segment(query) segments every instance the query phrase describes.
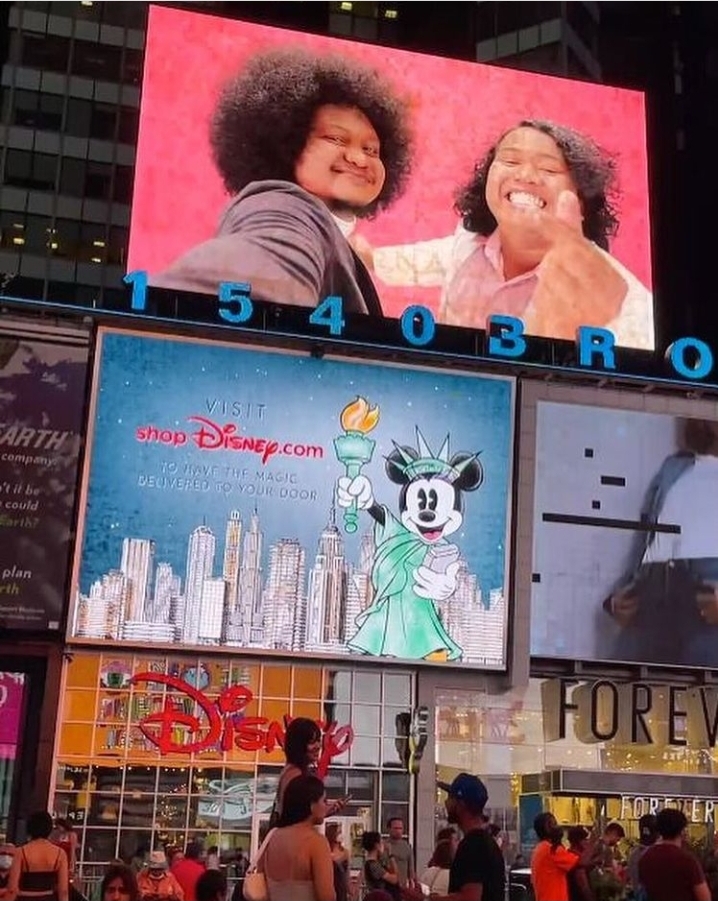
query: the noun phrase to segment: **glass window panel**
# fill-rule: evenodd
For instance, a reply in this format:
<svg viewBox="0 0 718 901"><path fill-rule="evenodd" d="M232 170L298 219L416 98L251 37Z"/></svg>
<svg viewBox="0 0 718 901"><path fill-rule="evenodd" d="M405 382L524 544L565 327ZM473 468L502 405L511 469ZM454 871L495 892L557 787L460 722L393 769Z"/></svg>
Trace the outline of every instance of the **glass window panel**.
<svg viewBox="0 0 718 901"><path fill-rule="evenodd" d="M291 715L294 717L303 717L319 721L322 717L323 709L319 701L314 702L308 701L295 701L292 702Z"/></svg>
<svg viewBox="0 0 718 901"><path fill-rule="evenodd" d="M92 109L93 105L90 101L73 98L68 99L68 110L66 124L66 130L67 134L77 137L86 138L90 136L91 131Z"/></svg>
<svg viewBox="0 0 718 901"><path fill-rule="evenodd" d="M90 758L92 753L92 735L93 729L92 725L84 725L63 723L60 730L59 752L60 756L82 757L86 760Z"/></svg>
<svg viewBox="0 0 718 901"><path fill-rule="evenodd" d="M382 776L382 796L384 801L396 801L408 803L410 791L410 777L408 773L384 773Z"/></svg>
<svg viewBox="0 0 718 901"><path fill-rule="evenodd" d="M125 771L125 793L132 795L136 793L154 793L156 789L157 771L155 767L128 766Z"/></svg>
<svg viewBox="0 0 718 901"><path fill-rule="evenodd" d="M193 794L203 794L208 792L210 782L221 782L223 778L223 771L222 767L199 767L192 770L191 781L191 790Z"/></svg>
<svg viewBox="0 0 718 901"><path fill-rule="evenodd" d="M156 800L155 821L160 830L165 829L171 829L184 828L187 821L187 816L189 804L189 798L185 795L159 795ZM127 821L123 817L123 824Z"/></svg>
<svg viewBox="0 0 718 901"><path fill-rule="evenodd" d="M28 215L26 218L25 236L26 240L25 249L37 253L44 254L48 249L51 242L51 221L49 217L44 217L32 215Z"/></svg>
<svg viewBox="0 0 718 901"><path fill-rule="evenodd" d="M117 117L117 108L108 104L96 103L92 106L90 129L91 137L102 140L114 140Z"/></svg>
<svg viewBox="0 0 718 901"><path fill-rule="evenodd" d="M0 247L16 250L20 250L24 246L26 239L25 232L26 228L25 221L25 214L9 211L4 211L0 213Z"/></svg>
<svg viewBox="0 0 718 901"><path fill-rule="evenodd" d="M135 145L137 141L139 117L139 111L135 109L127 107L121 107L119 110L118 135L118 142Z"/></svg>
<svg viewBox="0 0 718 901"><path fill-rule="evenodd" d="M377 737L372 737L359 735L355 737L349 753L352 766L375 766L380 754L380 739Z"/></svg>
<svg viewBox="0 0 718 901"><path fill-rule="evenodd" d="M122 51L120 47L80 40L76 40L74 44L71 68L72 74L105 81L116 82L120 79Z"/></svg>
<svg viewBox="0 0 718 901"><path fill-rule="evenodd" d="M43 297L44 285L44 281L40 279L31 278L23 276L16 277L11 281L12 293L17 296L32 299L40 299Z"/></svg>
<svg viewBox="0 0 718 901"><path fill-rule="evenodd" d="M69 690L65 692L63 708L63 719L66 721L87 722L91 723L95 721L95 705L96 695L95 691L81 690Z"/></svg>
<svg viewBox="0 0 718 901"><path fill-rule="evenodd" d="M127 204L131 204L134 176L134 171L131 167L121 166L117 166L115 172L113 196L113 200L118 203Z"/></svg>
<svg viewBox="0 0 718 901"><path fill-rule="evenodd" d="M382 733L380 727L381 721L381 708L377 706L355 705L352 723L355 733L363 735L378 736Z"/></svg>
<svg viewBox="0 0 718 901"><path fill-rule="evenodd" d="M403 804L395 802L382 803L381 818L379 824L380 829L383 831L390 819L397 818L402 819L405 825L409 823L409 808L408 804Z"/></svg>
<svg viewBox="0 0 718 901"><path fill-rule="evenodd" d="M262 693L265 698L280 698L287 699L290 697L291 675L291 668L288 666L274 666L264 665L262 673Z"/></svg>
<svg viewBox="0 0 718 901"><path fill-rule="evenodd" d="M59 158L50 154L33 153L32 178L32 184L27 186L37 190L55 191L55 187L59 162Z"/></svg>
<svg viewBox="0 0 718 901"><path fill-rule="evenodd" d="M92 828L87 830L85 835L84 850L85 859L92 862L97 862L108 863L116 858L116 850L117 834L116 829L102 828Z"/></svg>
<svg viewBox="0 0 718 901"><path fill-rule="evenodd" d="M111 167L107 164L87 161L84 188L84 195L89 198L109 201L111 196Z"/></svg>
<svg viewBox="0 0 718 901"><path fill-rule="evenodd" d="M322 670L319 668L313 668L295 667L294 672L294 685L293 694L295 698L312 699L318 699L321 697L322 683Z"/></svg>
<svg viewBox="0 0 718 901"><path fill-rule="evenodd" d="M360 671L354 673L354 699L355 703L381 704L381 673Z"/></svg>
<svg viewBox="0 0 718 901"><path fill-rule="evenodd" d="M159 767L158 790L161 793L189 793L190 771L188 767Z"/></svg>
<svg viewBox="0 0 718 901"><path fill-rule="evenodd" d="M412 702L411 693L411 677L408 675L400 674L386 673L384 676L384 703L390 705L410 707Z"/></svg>
<svg viewBox="0 0 718 901"><path fill-rule="evenodd" d="M21 38L21 51L20 62L22 66L63 73L67 71L70 46L69 38L46 34L39 34L28 32L23 32Z"/></svg>
<svg viewBox="0 0 718 901"><path fill-rule="evenodd" d="M87 164L85 160L80 160L69 158L63 158L61 164L60 187L60 193L75 197L83 197L85 182Z"/></svg>
<svg viewBox="0 0 718 901"><path fill-rule="evenodd" d="M78 790L87 784L89 777L90 770L89 766L79 766L60 764L58 767L56 777L56 788L64 790Z"/></svg>
<svg viewBox="0 0 718 901"><path fill-rule="evenodd" d="M88 223L82 223L80 233L80 238L77 257L80 261L96 263L101 263L105 261L107 244L106 235L106 228L104 224Z"/></svg>
<svg viewBox="0 0 718 901"><path fill-rule="evenodd" d="M9 184L16 184L21 187L25 187L25 182L30 179L32 170L32 153L28 151L9 149L6 155L4 179L4 183Z"/></svg>
<svg viewBox="0 0 718 901"><path fill-rule="evenodd" d="M155 797L152 795L143 795L137 792L129 793L125 791L122 808L122 825L125 827L141 827L149 822L153 822L153 818L155 813Z"/></svg>
<svg viewBox="0 0 718 901"><path fill-rule="evenodd" d="M120 832L119 847L119 857L124 860L130 860L134 857L143 858L145 853L145 848L148 852L151 846L152 834L150 829L140 829L130 830L124 829Z"/></svg>
<svg viewBox="0 0 718 901"><path fill-rule="evenodd" d="M125 266L127 258L128 232L126 228L111 226L109 232L109 240L107 250L107 262L116 265ZM231 677L232 676L228 676L228 685Z"/></svg>
<svg viewBox="0 0 718 901"><path fill-rule="evenodd" d="M59 219L55 221L54 233L52 237L50 248L53 255L57 257L68 259L76 259L77 257L80 234L80 224L78 221L63 219Z"/></svg>
<svg viewBox="0 0 718 901"><path fill-rule="evenodd" d="M343 726L349 724L356 729L356 724L352 720L351 706L348 704L341 704L325 703L323 708L324 710L324 717L327 721L336 723Z"/></svg>
<svg viewBox="0 0 718 901"><path fill-rule="evenodd" d="M13 106L11 122L15 125L29 127L36 127L37 122L40 96L39 92L16 89L12 96Z"/></svg>
<svg viewBox="0 0 718 901"><path fill-rule="evenodd" d="M347 775L347 794L351 794L354 801L372 801L375 793L375 784L374 773L370 772L364 772L350 771Z"/></svg>
<svg viewBox="0 0 718 901"><path fill-rule="evenodd" d="M404 755L407 744L407 739L390 739L384 738L382 741L382 764L386 767L404 767Z"/></svg>
<svg viewBox="0 0 718 901"><path fill-rule="evenodd" d="M143 54L141 50L126 47L123 63L122 72L122 83L129 84L140 85L142 78L143 58Z"/></svg>
<svg viewBox="0 0 718 901"><path fill-rule="evenodd" d="M64 101L63 97L57 95L45 94L40 94L40 101L39 118L35 127L39 129L51 130L60 130L62 127L62 121Z"/></svg>
<svg viewBox="0 0 718 901"><path fill-rule="evenodd" d="M47 283L47 299L53 301L65 303L72 302L72 297L74 289L74 285L69 281L61 281L49 280Z"/></svg>

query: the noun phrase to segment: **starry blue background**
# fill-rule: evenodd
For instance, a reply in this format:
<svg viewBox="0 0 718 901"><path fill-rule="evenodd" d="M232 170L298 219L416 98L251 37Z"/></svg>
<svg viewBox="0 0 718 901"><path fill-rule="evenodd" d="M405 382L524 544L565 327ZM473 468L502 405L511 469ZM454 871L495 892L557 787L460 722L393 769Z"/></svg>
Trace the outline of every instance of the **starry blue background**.
<svg viewBox="0 0 718 901"><path fill-rule="evenodd" d="M281 538L297 538L306 549L307 571L312 567L320 533L329 520L336 479L345 472L334 453L333 439L342 433L339 412L359 394L380 407L380 421L370 436L377 441L372 462L362 470L372 481L377 500L396 512L399 489L384 474L384 456L393 450L392 438L401 444L414 444L417 424L435 453L449 432L451 452L478 451L486 474L482 488L466 495L464 526L449 539L456 542L485 592L504 586L513 425L513 382L509 380L267 352L214 343L107 332L102 337L93 442L88 456L90 468L79 583L83 593L108 570L119 567L123 537L154 539L157 561L168 561L184 582L188 537L203 521L217 536L215 575L221 573L226 523L230 510L240 510L245 527L256 504L264 537L263 565L266 571L270 545ZM235 422L245 435L325 447L323 460L273 456L264 468L255 453L201 450L191 443L177 449L136 441L136 428L149 425L192 432L197 428L186 419L200 414L220 423ZM273 497L250 497L234 489L230 494L179 490L140 487L140 476L162 477L162 463L176 463L181 477L184 464L230 466L250 471L246 484L257 484L255 472L296 473L296 487L318 493L315 502L278 498L276 484ZM264 420L210 413L207 401L215 400L265 406ZM365 512L353 537L343 532L348 560L358 564L360 539L372 523Z"/></svg>

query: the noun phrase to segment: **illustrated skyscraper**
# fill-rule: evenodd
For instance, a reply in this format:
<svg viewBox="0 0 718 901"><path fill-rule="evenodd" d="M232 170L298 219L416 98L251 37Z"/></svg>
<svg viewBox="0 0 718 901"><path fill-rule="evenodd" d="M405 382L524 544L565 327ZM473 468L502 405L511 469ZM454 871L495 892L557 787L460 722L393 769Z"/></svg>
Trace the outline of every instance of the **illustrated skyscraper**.
<svg viewBox="0 0 718 901"><path fill-rule="evenodd" d="M343 539L336 523L335 510L332 505L329 522L321 534L313 568L310 574L307 604L307 650L342 645L345 639L346 606L347 596L346 582L347 578Z"/></svg>
<svg viewBox="0 0 718 901"><path fill-rule="evenodd" d="M177 605L181 589L181 581L179 576L174 573L171 564L164 562L157 563L155 578L155 587L152 607L149 618L153 623L165 624L172 623L176 625L177 621L174 617L177 613Z"/></svg>
<svg viewBox="0 0 718 901"><path fill-rule="evenodd" d="M262 644L264 627L262 612L262 569L261 565L263 538L256 508L250 519L249 530L244 534L239 582L239 604L241 611L242 635L242 644Z"/></svg>
<svg viewBox="0 0 718 901"><path fill-rule="evenodd" d="M242 524L240 511L234 510L230 512L226 527L225 538L225 546L223 562L223 577L227 585L227 592L226 603L229 610L233 612L237 607L239 592L239 582L241 550Z"/></svg>
<svg viewBox="0 0 718 901"><path fill-rule="evenodd" d="M182 642L196 645L199 637L200 620L202 599L205 581L212 578L216 544L214 533L205 525L196 528L191 534L188 546L186 579L185 584L185 611L184 622L180 624L182 631Z"/></svg>
<svg viewBox="0 0 718 901"><path fill-rule="evenodd" d="M155 547L154 542L146 539L126 538L123 541L120 570L128 580L129 592L127 607L124 613L124 619L131 621L140 621L144 619L151 577Z"/></svg>
<svg viewBox="0 0 718 901"><path fill-rule="evenodd" d="M288 650L302 648L305 639L306 607L304 591L305 579L305 552L297 539L281 539L270 548L268 577L264 593L263 607L266 612L265 639L270 648Z"/></svg>

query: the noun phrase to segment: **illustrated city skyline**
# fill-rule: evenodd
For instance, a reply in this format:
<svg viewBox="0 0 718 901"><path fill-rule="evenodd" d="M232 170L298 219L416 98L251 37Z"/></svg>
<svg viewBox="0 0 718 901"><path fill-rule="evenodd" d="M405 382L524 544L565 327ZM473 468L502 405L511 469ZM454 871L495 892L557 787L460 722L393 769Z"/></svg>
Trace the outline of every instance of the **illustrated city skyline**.
<svg viewBox="0 0 718 901"><path fill-rule="evenodd" d="M153 537L122 536L118 541L117 565L94 580L87 593L77 590L73 631L76 638L120 640L173 644L221 646L275 651L350 654L347 644L356 631L356 617L373 602L372 570L375 547L372 529L361 536L356 564L347 559L344 535L337 524L334 506L329 509L326 524L316 539L313 558L297 537L280 537L267 548L257 505L248 516L236 508L227 514L223 540L203 521L187 535L185 573L179 573L166 559L166 552ZM446 629L463 651L462 662L495 667L504 666L505 598L502 589L485 592L462 558L454 594L436 606Z"/></svg>

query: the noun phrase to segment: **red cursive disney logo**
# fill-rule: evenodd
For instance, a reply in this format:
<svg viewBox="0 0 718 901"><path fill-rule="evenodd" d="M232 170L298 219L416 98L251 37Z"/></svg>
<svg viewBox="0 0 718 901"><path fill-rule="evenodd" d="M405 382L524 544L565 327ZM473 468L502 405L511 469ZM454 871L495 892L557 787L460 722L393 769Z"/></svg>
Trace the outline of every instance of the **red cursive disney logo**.
<svg viewBox="0 0 718 901"><path fill-rule="evenodd" d="M264 466L274 455L321 460L324 455L324 448L318 445L276 440L263 437L255 437L243 434L239 426L232 422L221 425L203 416L195 415L188 417L188 422L197 424L198 428L192 432L175 429L166 429L153 425L140 426L136 429L135 437L138 442L149 444L158 444L175 448L187 446L191 441L198 449L206 451L225 451L254 453L259 456Z"/></svg>
<svg viewBox="0 0 718 901"><path fill-rule="evenodd" d="M142 734L164 754L194 754L209 750L229 751L234 747L247 751L255 751L263 748L268 753L284 745L285 731L291 719L287 714L282 724L264 717L245 716L243 712L254 699L252 691L245 686L237 685L224 689L216 699L212 699L183 680L173 676L148 672L141 672L132 677L132 684L154 684L167 686L185 697L167 696L161 709L144 717L137 725ZM317 768L318 776L324 778L332 759L345 753L351 746L354 735L351 725L338 726L335 722L316 721L322 733L322 749ZM196 714L187 712L179 706L186 699L194 701L199 709Z"/></svg>

